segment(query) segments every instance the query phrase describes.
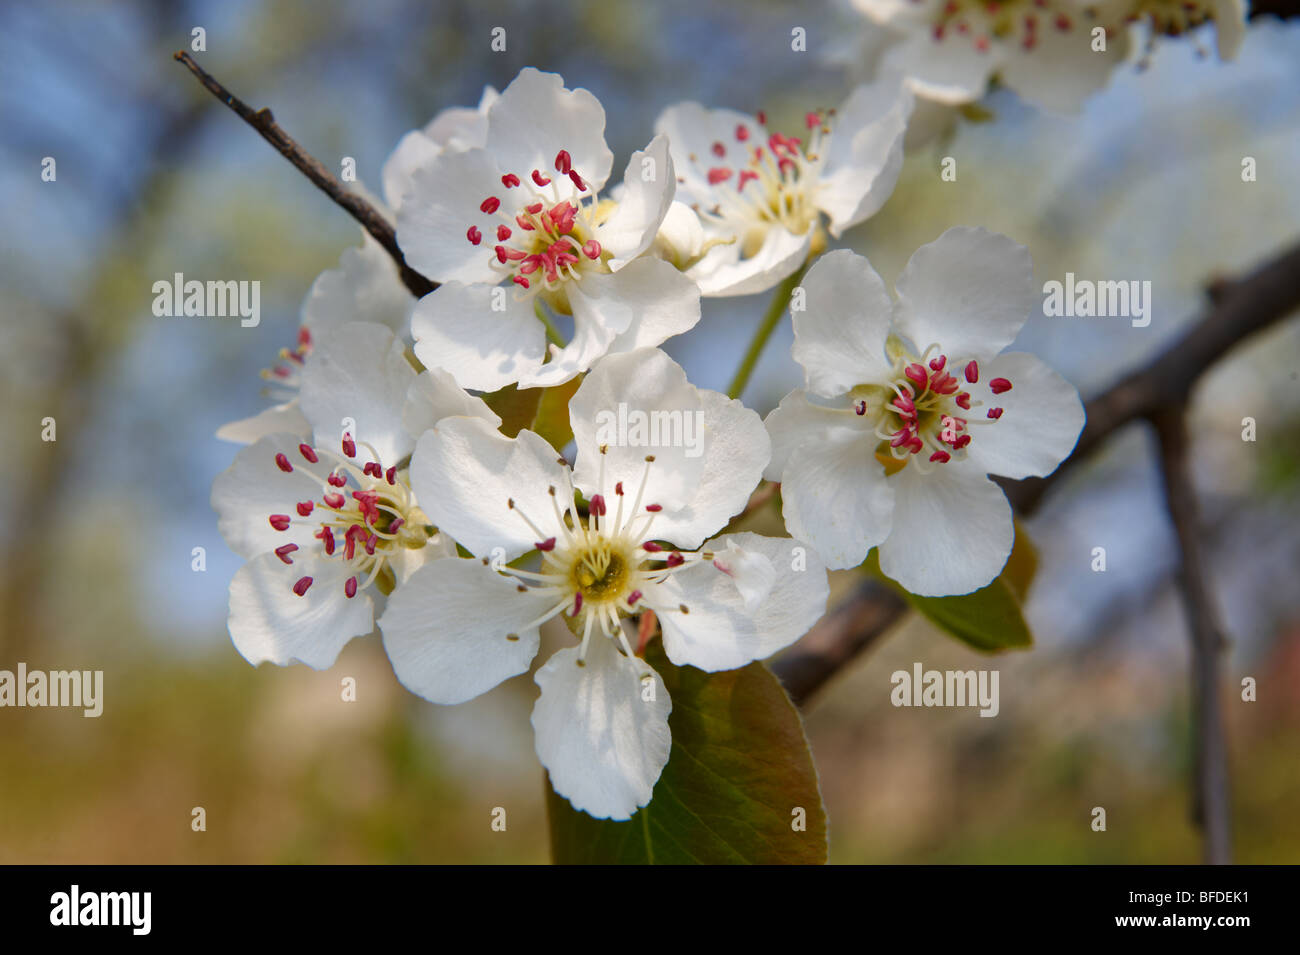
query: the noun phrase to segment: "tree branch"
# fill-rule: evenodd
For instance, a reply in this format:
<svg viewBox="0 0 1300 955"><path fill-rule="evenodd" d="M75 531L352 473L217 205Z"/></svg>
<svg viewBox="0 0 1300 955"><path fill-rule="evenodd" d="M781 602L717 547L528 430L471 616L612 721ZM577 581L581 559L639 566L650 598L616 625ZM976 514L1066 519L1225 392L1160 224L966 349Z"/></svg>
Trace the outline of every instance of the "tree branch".
<svg viewBox="0 0 1300 955"><path fill-rule="evenodd" d="M1087 422L1071 456L1049 477L1001 483L1017 511L1027 514L1035 510L1044 494L1071 466L1097 450L1111 435L1133 420L1150 417L1166 406L1185 403L1200 376L1241 340L1277 322L1300 307L1300 244L1295 244L1245 278L1235 281L1216 281L1211 288L1212 305L1207 314L1169 348L1145 366L1129 374L1086 404Z"/></svg>
<svg viewBox="0 0 1300 955"><path fill-rule="evenodd" d="M254 110L234 95L212 76L201 68L187 51L177 51L173 58L186 66L201 84L256 131L334 202L348 212L388 253L397 265L404 285L418 299L438 287L435 283L408 266L396 240L395 229L383 214L361 196L348 190L321 162L310 155L278 125L269 109Z"/></svg>
<svg viewBox="0 0 1300 955"><path fill-rule="evenodd" d="M1185 405L1175 405L1155 414L1152 421L1159 439L1167 506L1181 549L1179 580L1191 641L1191 682L1194 729L1194 753L1193 818L1205 834L1204 859L1209 864L1229 864L1231 853L1231 825L1226 736L1221 700L1222 655L1227 643L1211 591L1202 549L1198 510L1188 462L1189 447Z"/></svg>
<svg viewBox="0 0 1300 955"><path fill-rule="evenodd" d="M772 668L796 704L800 706L837 671L887 632L907 611L906 601L882 583L866 578L857 587L851 596L815 625L805 636L773 662Z"/></svg>

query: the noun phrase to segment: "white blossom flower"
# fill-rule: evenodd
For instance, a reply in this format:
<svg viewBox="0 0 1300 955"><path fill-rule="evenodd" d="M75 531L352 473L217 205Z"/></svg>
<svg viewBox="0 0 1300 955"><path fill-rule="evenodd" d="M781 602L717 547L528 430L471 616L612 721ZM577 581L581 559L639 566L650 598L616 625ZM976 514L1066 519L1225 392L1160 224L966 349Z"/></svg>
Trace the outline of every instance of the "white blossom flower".
<svg viewBox="0 0 1300 955"><path fill-rule="evenodd" d="M246 445L273 433L299 433L310 429L300 409L298 397L302 373L311 358L314 337L324 329L336 328L351 322L381 323L400 335L408 334L411 313L416 301L402 282L395 263L379 243L363 230L363 245L345 250L337 268L324 271L317 277L302 304L296 344L293 348L282 348L271 367L262 371L261 376L268 383L264 394L277 403L253 416L223 425L217 432L217 438Z"/></svg>
<svg viewBox="0 0 1300 955"><path fill-rule="evenodd" d="M691 101L667 108L656 121L656 132L667 135L678 182L678 198L696 211L703 225L703 240L682 251L691 260L685 270L708 296L741 295L764 291L791 274L825 245L823 217L833 238L877 212L893 190L902 166L904 133L912 107L912 96L895 81L860 85L837 110L807 112L805 137L769 131L765 114L754 117L729 109L710 109ZM668 237L670 247L684 239Z"/></svg>
<svg viewBox="0 0 1300 955"><path fill-rule="evenodd" d="M326 270L317 277L302 304L296 346L279 350L276 363L261 373L268 384L267 394L276 404L251 417L226 424L216 432L219 439L247 445L269 434L310 430L298 407L299 374L311 355L313 331L350 322L380 322L404 338L410 334L410 319L416 300L404 284L393 257L363 228L361 245L344 250L337 268ZM454 107L442 111L422 129L407 132L384 164L381 175L383 198L374 195L360 182L351 183L351 188L365 197L386 218L393 221L414 171L445 151L458 151L482 145L486 131L486 111L498 95L490 85L485 90L477 109Z"/></svg>
<svg viewBox="0 0 1300 955"><path fill-rule="evenodd" d="M301 661L315 668L328 667L349 638L371 632L374 610L373 592L399 586L425 561L455 553L454 543L430 524L410 487L406 465L417 435L447 415L473 415L492 428L500 422L481 400L467 395L442 371L415 372L401 343L385 325L352 323L321 330L302 380L301 411L310 426L308 432L267 434L239 451L232 466L214 481L211 503L219 516L218 528L230 547L247 561L231 582L229 629L237 650L252 663Z"/></svg>
<svg viewBox="0 0 1300 955"><path fill-rule="evenodd" d="M1049 474L1071 452L1085 419L1076 389L1032 354L1005 352L1037 304L1029 251L1007 238L982 229L953 228L915 252L896 283L896 304L866 259L846 250L828 253L810 269L802 284L806 309L793 312L793 356L805 370L805 389L791 392L765 420L774 445L766 477L781 482L784 518L789 532L815 546L832 569L856 566L878 545L881 570L915 595L968 594L995 579L1010 553L1014 535L1011 507L989 473L1016 479Z"/></svg>
<svg viewBox="0 0 1300 955"><path fill-rule="evenodd" d="M880 67L883 73L902 75L918 96L951 106L981 100L994 76L1025 99L1057 111L1076 112L1087 97L1105 85L1113 69L1126 58L1130 46L1121 20L1082 0L854 0L857 9L900 34L900 41L885 54ZM1100 25L1106 32L1105 51L1095 51L1092 30Z"/></svg>
<svg viewBox="0 0 1300 955"><path fill-rule="evenodd" d="M678 365L656 348L598 360L569 403L578 452L573 470L542 438L526 429L510 440L482 420L447 417L420 438L411 461L411 482L431 520L481 560L452 559L426 563L390 601L380 623L387 651L402 684L426 699L448 705L466 700L527 669L539 648L539 626L562 617L580 643L555 654L535 675L542 692L532 715L537 751L556 791L593 816L625 819L647 802L669 754L671 702L659 676L638 656L624 629L646 608L657 614L669 660L711 671L742 666L791 644L822 615L828 592L824 565L797 541L740 533L708 539L744 506L768 459L770 444L758 415L718 393L694 388ZM680 437L698 425L701 441L663 439L665 422ZM517 565L518 557L537 551L536 570Z"/></svg>
<svg viewBox="0 0 1300 955"><path fill-rule="evenodd" d="M310 431L310 426L299 407L300 373L310 355L312 347L312 331L304 324L299 326L296 343L293 348L281 348L274 363L261 371L261 378L267 383L262 392L263 397L275 403L251 416L226 423L218 428L215 436L221 440L246 445L268 435L278 433L304 433Z"/></svg>
<svg viewBox="0 0 1300 955"><path fill-rule="evenodd" d="M699 292L694 283L661 259L646 255L674 196L675 178L666 140L658 136L628 162L621 201L597 200L614 160L604 141L604 110L589 91L565 89L560 75L524 69L488 108L484 147L441 153L415 171L398 215L398 240L409 265L443 285L417 303L412 325L417 354L426 366L448 369L463 387L492 391L514 382L523 387L559 384L586 370L601 355L655 345L692 327L699 320ZM573 337L567 346L547 348L545 327L533 309L543 304L559 316L573 316Z"/></svg>

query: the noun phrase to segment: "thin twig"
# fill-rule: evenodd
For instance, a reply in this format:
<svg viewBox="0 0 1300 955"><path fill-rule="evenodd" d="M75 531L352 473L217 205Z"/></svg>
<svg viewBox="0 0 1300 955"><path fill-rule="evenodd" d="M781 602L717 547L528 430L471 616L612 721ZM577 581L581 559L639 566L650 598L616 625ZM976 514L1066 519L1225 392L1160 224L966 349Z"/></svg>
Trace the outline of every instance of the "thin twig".
<svg viewBox="0 0 1300 955"><path fill-rule="evenodd" d="M1209 583L1206 563L1203 555L1197 505L1188 462L1189 448L1185 406L1179 403L1153 416L1152 422L1159 438L1161 470L1164 481L1167 506L1180 546L1179 587L1184 605L1191 642L1191 682L1194 729L1194 786L1193 817L1204 833L1204 860L1210 864L1228 864L1231 859L1231 827L1226 735L1221 698L1222 656L1227 642Z"/></svg>
<svg viewBox="0 0 1300 955"><path fill-rule="evenodd" d="M198 65L187 51L177 51L173 57L189 69L204 87L254 129L335 203L347 211L388 253L397 265L402 281L411 294L419 299L438 286L408 265L397 243L394 227L381 212L359 195L348 190L321 162L310 155L278 125L269 109L254 110L234 95L222 84Z"/></svg>

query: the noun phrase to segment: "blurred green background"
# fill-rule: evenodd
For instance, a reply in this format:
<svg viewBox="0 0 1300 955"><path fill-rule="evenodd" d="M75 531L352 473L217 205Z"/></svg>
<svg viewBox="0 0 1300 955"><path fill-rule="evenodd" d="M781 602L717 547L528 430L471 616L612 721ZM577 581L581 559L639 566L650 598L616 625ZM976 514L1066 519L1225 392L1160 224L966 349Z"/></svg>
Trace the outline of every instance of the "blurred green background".
<svg viewBox="0 0 1300 955"><path fill-rule="evenodd" d="M7 453L0 457L0 669L103 669L106 705L99 720L68 710L0 709L0 862L546 862L543 784L527 720L536 688L526 675L467 705L439 709L398 686L376 637L354 640L331 671L248 667L225 634L226 587L239 562L218 537L208 489L236 449L213 438L217 426L263 408L258 372L294 339L299 304L314 277L359 239L355 225L170 59L203 26L208 49L197 60L253 106L270 106L287 130L331 168L350 155L369 186L398 138L446 106L476 104L485 83L502 88L527 64L557 71L602 99L617 168L649 139L659 110L682 99L756 111L793 126L808 108L836 105L866 68L869 28L843 6L724 0L656 3L168 2L7 3L0 11L0 137L5 251L0 269L0 420ZM1172 580L1175 558L1147 434L1131 429L1069 478L1028 525L1042 556L1028 611L1039 646L990 661L911 620L841 675L808 710L807 727L829 809L832 862L1196 862L1200 851L1188 814L1187 642ZM910 153L897 190L880 214L846 237L891 283L914 249L954 224L985 225L1029 246L1040 282L1064 276L1152 280L1156 310L1148 329L1121 320L1032 318L1018 342L1062 370L1087 395L1159 350L1197 313L1208 278L1249 269L1300 232L1300 24L1253 23L1237 63L1198 59L1190 43L1162 43L1145 73L1126 66L1078 117L1053 117L996 92L987 104L997 116ZM1227 699L1239 862L1300 862L1300 615L1293 598L1300 553L1300 334L1293 320L1231 354L1198 388L1191 426L1215 589L1233 638ZM763 298L707 302L700 327L667 346L699 386L723 389L766 302ZM919 660L929 668L1000 669L1002 713L892 708L889 673ZM188 277L260 280L262 323L153 317L151 284L179 271ZM784 327L769 347L746 400L763 414L800 381ZM1235 685L1246 675L1259 681L1259 702L1239 703ZM958 159L957 182L938 180L942 156ZM1093 546L1107 547L1108 572L1090 572ZM791 27L807 29L807 53L790 51ZM1241 157L1257 159L1258 182L1241 182ZM1240 420L1257 418L1259 442L1243 443ZM1090 830L1091 807L1107 808L1108 831ZM490 51L492 27L507 27L507 51ZM57 442L39 440L44 416L57 418ZM357 679L357 702L341 701L340 680ZM40 181L44 156L57 158L57 181ZM507 831L491 830L492 808L507 808ZM206 809L207 832L191 831L191 809ZM206 548L206 571L191 570L192 548Z"/></svg>

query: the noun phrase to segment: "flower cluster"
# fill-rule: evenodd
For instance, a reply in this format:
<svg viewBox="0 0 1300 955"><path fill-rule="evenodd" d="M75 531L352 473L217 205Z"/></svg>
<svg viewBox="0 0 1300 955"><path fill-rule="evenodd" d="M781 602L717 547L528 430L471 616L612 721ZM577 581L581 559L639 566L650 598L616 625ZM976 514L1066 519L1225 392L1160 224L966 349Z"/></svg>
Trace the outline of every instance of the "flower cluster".
<svg viewBox="0 0 1300 955"><path fill-rule="evenodd" d="M957 105L980 100L994 78L1030 101L1060 112L1077 112L1086 98L1104 86L1112 71L1130 55L1130 27L1136 26L1146 32L1146 48L1149 53L1159 36L1180 36L1210 22L1215 23L1218 56L1224 61L1234 58L1243 38L1245 19L1244 0L854 0L854 5L892 38L879 67L884 74L902 77L918 96L940 104Z"/></svg>
<svg viewBox="0 0 1300 955"><path fill-rule="evenodd" d="M304 305L298 340L268 373L279 404L220 433L243 446L212 488L221 534L247 562L231 582L229 632L248 661L330 667L347 641L378 629L398 680L415 694L440 705L464 702L533 667L545 626L572 641L536 669L535 747L556 791L593 816L625 820L648 802L671 751L669 692L642 652L657 634L672 665L717 672L764 659L800 639L826 611L829 568L854 568L877 546L882 570L919 595L961 594L989 583L1007 560L1014 532L1007 502L988 474L1022 477L1049 472L1073 447L1083 420L1076 391L1029 354L1005 353L1033 306L1029 253L1009 239L976 229L953 229L914 255L891 298L865 258L826 246L882 207L897 181L913 95L898 81L863 84L835 109L810 109L798 130L780 130L765 117L683 103L663 110L649 143L631 157L615 189L600 102L554 75L527 68L499 94L489 88L477 108L450 110L404 137L382 171L381 211L392 218L406 262L439 285L416 302L381 248L368 238L316 281ZM695 386L659 345L699 322L702 298L761 292L808 268L793 307L794 353L807 378L765 421L735 398ZM549 443L541 426L505 428L492 395L506 388L566 396L571 441ZM788 538L730 530L763 479L780 483ZM654 428L610 428L630 410Z"/></svg>

